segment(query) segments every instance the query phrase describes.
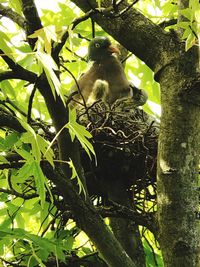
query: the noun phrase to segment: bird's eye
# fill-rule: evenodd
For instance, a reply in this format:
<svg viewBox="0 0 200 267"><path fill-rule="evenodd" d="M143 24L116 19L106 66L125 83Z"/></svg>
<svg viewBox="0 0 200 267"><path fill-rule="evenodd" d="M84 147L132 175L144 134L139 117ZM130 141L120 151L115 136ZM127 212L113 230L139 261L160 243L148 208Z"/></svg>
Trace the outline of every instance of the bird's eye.
<svg viewBox="0 0 200 267"><path fill-rule="evenodd" d="M98 48L100 47L100 44L99 43L95 43L95 47Z"/></svg>

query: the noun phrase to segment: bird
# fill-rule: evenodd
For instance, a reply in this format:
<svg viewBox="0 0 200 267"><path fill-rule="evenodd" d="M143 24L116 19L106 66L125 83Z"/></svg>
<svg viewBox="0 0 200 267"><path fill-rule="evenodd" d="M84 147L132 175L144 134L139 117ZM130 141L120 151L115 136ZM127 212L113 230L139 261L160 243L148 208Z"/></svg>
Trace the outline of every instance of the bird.
<svg viewBox="0 0 200 267"><path fill-rule="evenodd" d="M99 36L92 39L89 44L88 49L88 56L89 68L77 81L77 83L72 86L71 91L79 91L75 98L75 102L83 102L83 97L85 104L90 105L100 99L111 105L118 99L129 97L134 98L134 96L137 103L138 101L138 106L142 105L146 102L146 98L147 94L143 97L143 91L134 86L127 78L124 70L122 65L116 55L120 53L118 48L113 45L108 37L103 36ZM140 99L143 98L143 101Z"/></svg>

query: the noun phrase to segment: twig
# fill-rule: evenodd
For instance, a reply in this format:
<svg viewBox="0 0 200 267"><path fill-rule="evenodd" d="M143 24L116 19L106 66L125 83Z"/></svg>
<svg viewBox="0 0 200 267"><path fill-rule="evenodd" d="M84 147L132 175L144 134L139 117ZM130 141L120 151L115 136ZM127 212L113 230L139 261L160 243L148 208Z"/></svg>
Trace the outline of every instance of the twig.
<svg viewBox="0 0 200 267"><path fill-rule="evenodd" d="M78 95L78 91L76 91L72 92L69 96L67 96L66 106L68 106L71 101L73 100L73 95L74 97L77 93Z"/></svg>
<svg viewBox="0 0 200 267"><path fill-rule="evenodd" d="M87 106L85 100L81 91L77 80L71 71L66 68L62 63L61 65L63 68L65 70L71 75L74 80L78 90L78 92L80 95L83 101L84 107L87 108Z"/></svg>
<svg viewBox="0 0 200 267"><path fill-rule="evenodd" d="M130 53L126 56L126 57L121 60L122 65L128 58L129 58L134 54Z"/></svg>
<svg viewBox="0 0 200 267"><path fill-rule="evenodd" d="M19 263L22 261L20 259L17 263L13 263L13 261L11 262L2 258L1 256L0 259L0 260L6 264L6 267L8 263L9 265L10 266L19 267Z"/></svg>
<svg viewBox="0 0 200 267"><path fill-rule="evenodd" d="M17 191L12 189L12 190L0 188L0 192L9 194L10 195L11 195L21 198L25 200L28 200L38 197L38 195L34 193L29 195L22 194L18 192Z"/></svg>
<svg viewBox="0 0 200 267"><path fill-rule="evenodd" d="M111 14L107 16L111 18L116 18L121 17L130 10L133 6L134 5L140 0L136 0L134 1L129 5L118 13L119 14L113 15L115 14L109 13Z"/></svg>
<svg viewBox="0 0 200 267"><path fill-rule="evenodd" d="M111 206L107 207L96 207L97 211L104 217L120 217L130 219L136 222L136 224L141 225L147 227L156 237L158 233L158 231L157 224L155 218L156 213L155 212L147 213L139 213L125 206L123 206L119 204L112 201L111 204Z"/></svg>
<svg viewBox="0 0 200 267"><path fill-rule="evenodd" d="M8 98L6 98L5 102L9 103L13 108L14 108L21 114L25 117L28 115L16 105L12 102L14 101L12 101Z"/></svg>
<svg viewBox="0 0 200 267"><path fill-rule="evenodd" d="M92 34L92 38L95 38L95 21L91 18Z"/></svg>
<svg viewBox="0 0 200 267"><path fill-rule="evenodd" d="M158 24L162 29L163 27L163 29L169 26L175 25L177 23L177 19L173 19L169 20L165 20Z"/></svg>
<svg viewBox="0 0 200 267"><path fill-rule="evenodd" d="M52 52L52 56L57 63L58 63L58 56L60 52L67 40L69 36L69 31L67 30L63 35L61 39L61 42L56 45ZM91 10L90 11L86 13L82 16L78 18L77 18L73 21L72 22L70 27L72 31L78 24L79 24L84 21L91 17L91 16L97 12L98 11Z"/></svg>
<svg viewBox="0 0 200 267"><path fill-rule="evenodd" d="M118 7L117 0L112 0L113 11L114 10L116 12L118 12Z"/></svg>
<svg viewBox="0 0 200 267"><path fill-rule="evenodd" d="M4 106L13 116L15 116L15 112L6 104L6 100L0 100L0 104Z"/></svg>
<svg viewBox="0 0 200 267"><path fill-rule="evenodd" d="M65 48L70 52L74 54L72 55L74 55L80 59L82 61L87 62L87 60L83 57L80 56L71 50L70 48L66 47Z"/></svg>
<svg viewBox="0 0 200 267"><path fill-rule="evenodd" d="M16 131L22 133L20 132L24 132L24 129L19 122L16 117L12 116L11 115L11 114L7 112L7 113L3 110L0 109L0 127L3 127L15 130ZM1 170L1 166L0 164L0 168Z"/></svg>

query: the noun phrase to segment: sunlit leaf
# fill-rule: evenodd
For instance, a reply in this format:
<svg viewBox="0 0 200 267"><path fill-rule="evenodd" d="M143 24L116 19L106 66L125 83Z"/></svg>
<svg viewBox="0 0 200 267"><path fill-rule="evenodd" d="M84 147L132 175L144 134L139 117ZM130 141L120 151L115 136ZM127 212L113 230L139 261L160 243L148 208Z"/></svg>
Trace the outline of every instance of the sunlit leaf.
<svg viewBox="0 0 200 267"><path fill-rule="evenodd" d="M194 34L192 33L190 33L186 40L185 46L185 50L187 51L195 44L196 38Z"/></svg>
<svg viewBox="0 0 200 267"><path fill-rule="evenodd" d="M49 144L44 138L39 135L37 135L38 144L43 155L45 155L44 157L52 166L53 168L54 166L54 161L53 163L54 153L53 151L50 147L47 152L47 149L49 145Z"/></svg>
<svg viewBox="0 0 200 267"><path fill-rule="evenodd" d="M40 51L37 51L36 56L42 67L45 73L52 91L52 92L55 98L56 96L55 92L60 96L63 101L64 105L65 104L65 100L63 94L61 90L61 83L58 78L55 72L58 68L52 57L50 55Z"/></svg>
<svg viewBox="0 0 200 267"><path fill-rule="evenodd" d="M86 197L86 192L83 184L79 176L73 163L71 159L68 163L70 167L72 170L72 174L71 179L75 179L76 177L79 188L79 195L83 190L83 192Z"/></svg>
<svg viewBox="0 0 200 267"><path fill-rule="evenodd" d="M0 164L6 163L10 163L9 162L4 156L0 154Z"/></svg>
<svg viewBox="0 0 200 267"><path fill-rule="evenodd" d="M31 165L32 165L33 177L34 175L37 191L38 195L39 194L41 202L41 206L43 209L45 201L46 197L46 191L45 186L47 185L45 176L44 175L39 164L37 163L39 162L33 161Z"/></svg>
<svg viewBox="0 0 200 267"><path fill-rule="evenodd" d="M82 146L85 150L90 158L91 158L90 151L95 157L95 152L93 147L91 143L91 142L88 141L88 139L92 138L92 135L87 131L85 127L81 125L76 122L76 110L74 109L69 112L69 121L66 127L69 129L69 132L71 136L72 141L74 140L75 136L76 136L79 141L80 142Z"/></svg>
<svg viewBox="0 0 200 267"><path fill-rule="evenodd" d="M98 6L98 8L101 8L101 0L97 0Z"/></svg>
<svg viewBox="0 0 200 267"><path fill-rule="evenodd" d="M187 9L183 9L179 11L180 13L190 21L191 21L192 13L190 8L185 8Z"/></svg>
<svg viewBox="0 0 200 267"><path fill-rule="evenodd" d="M26 143L31 144L32 152L32 154L39 163L41 160L41 155L42 157L40 149L38 142L38 139L36 134L30 126L31 130L28 128L30 127L26 128L30 130L31 131L22 134L21 138L19 139L23 142Z"/></svg>
<svg viewBox="0 0 200 267"><path fill-rule="evenodd" d="M7 56L13 60L14 60L13 56L13 52L11 48L9 48L13 46L10 44L10 40L8 36L4 33L1 30L0 32L0 48L5 54ZM1 56L3 56L2 54Z"/></svg>

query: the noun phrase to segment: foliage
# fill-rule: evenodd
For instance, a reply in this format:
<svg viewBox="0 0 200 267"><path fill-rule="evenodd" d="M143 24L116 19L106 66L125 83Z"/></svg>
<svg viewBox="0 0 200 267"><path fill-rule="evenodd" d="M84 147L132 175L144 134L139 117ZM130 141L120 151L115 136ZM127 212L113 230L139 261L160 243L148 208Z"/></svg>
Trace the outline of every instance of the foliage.
<svg viewBox="0 0 200 267"><path fill-rule="evenodd" d="M77 257L81 261L86 255L91 263L96 256L96 250L85 235L78 229L73 221L69 219L71 214L66 214L57 209L55 202L62 204L62 198L58 196L53 183L48 180L40 165L44 162L48 162L55 170L57 148L55 140L55 131L43 97L36 89L31 110L31 119L27 115L30 110L30 100L35 86L20 79L11 79L0 82L0 111L14 116L22 127L18 131L14 128L0 127L0 212L1 216L0 223L0 252L2 261L9 266L16 264L20 266L45 266L53 258L55 266L59 266L58 262L68 262ZM45 72L47 78L54 96L60 95L64 104L70 95L70 88L74 81L71 72L77 78L86 67L88 40L92 38L92 25L89 19L81 22L72 30L72 25L75 19L84 14L69 0L49 1L36 1L37 5L44 28L38 30L28 37L33 39L38 38L33 52L30 47L24 40L24 32L19 26L4 16L0 21L0 40L1 58L0 63L1 71L7 71L8 67L6 61L12 59L27 70L31 71L38 76ZM177 1L167 0L168 1L148 0L136 3L135 7L151 20L160 25L165 22L176 20L179 12L184 16L185 20L169 26L165 30L170 30L180 28L185 29L182 38L185 42L186 51L190 49L199 40L199 28L200 10L198 0L190 0L189 7L180 11L177 6ZM128 77L137 86L146 90L149 95L149 102L145 105L144 110L159 118L160 114L160 105L159 85L155 82L152 71L139 59L132 55L126 62L126 72ZM96 154L90 141L91 135L83 126L77 123L75 109L69 112L69 121L64 128L69 130L72 141L77 138L91 159ZM161 255L151 235L144 233L144 244L147 261L147 266L162 266ZM61 41L61 35L68 30L69 36L61 52L60 59L69 72L58 66L51 56L52 48ZM13 1L1 0L2 4L11 8L19 14L22 14L20 1ZM72 171L72 178L77 180L80 192L86 192L72 161L68 162ZM95 35L107 35L99 26L95 25ZM103 260L98 256L97 260L104 266ZM100 9L102 1L98 0L98 5ZM56 76L59 70L61 79ZM147 204L147 209L151 207Z"/></svg>

